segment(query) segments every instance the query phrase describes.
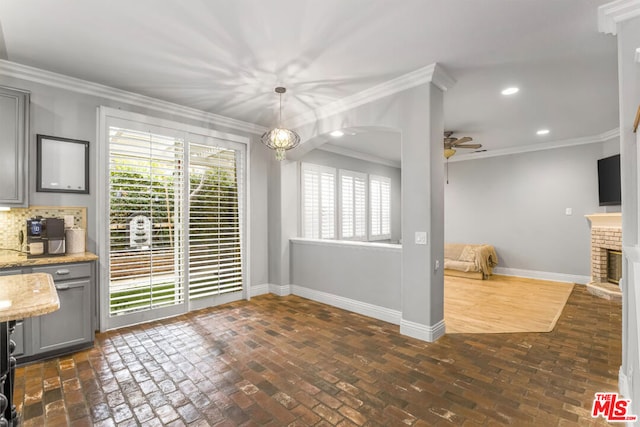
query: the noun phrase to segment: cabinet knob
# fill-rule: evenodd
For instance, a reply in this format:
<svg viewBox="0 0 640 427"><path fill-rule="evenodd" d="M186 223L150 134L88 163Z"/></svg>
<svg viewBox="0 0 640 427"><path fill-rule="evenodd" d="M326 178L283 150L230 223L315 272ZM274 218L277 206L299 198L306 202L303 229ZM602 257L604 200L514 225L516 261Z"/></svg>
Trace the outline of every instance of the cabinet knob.
<svg viewBox="0 0 640 427"><path fill-rule="evenodd" d="M70 270L66 269L61 269L56 271L56 275L68 275L70 272Z"/></svg>
<svg viewBox="0 0 640 427"><path fill-rule="evenodd" d="M70 289L68 285L56 285L56 290L61 291L62 291Z"/></svg>

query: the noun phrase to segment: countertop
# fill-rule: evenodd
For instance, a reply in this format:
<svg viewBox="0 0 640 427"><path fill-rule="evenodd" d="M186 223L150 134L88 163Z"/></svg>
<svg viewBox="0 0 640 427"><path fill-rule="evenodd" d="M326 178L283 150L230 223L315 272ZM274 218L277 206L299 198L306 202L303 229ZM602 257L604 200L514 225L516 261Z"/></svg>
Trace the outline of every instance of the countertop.
<svg viewBox="0 0 640 427"><path fill-rule="evenodd" d="M0 268L14 268L45 265L91 261L94 261L98 259L97 255L89 252L71 254L67 254L62 256L53 256L38 258L27 258L26 254L16 252L8 253L0 253Z"/></svg>
<svg viewBox="0 0 640 427"><path fill-rule="evenodd" d="M5 276L0 276L0 322L5 322L49 313L59 309L60 305L57 293L52 276L44 273L35 273L31 274L21 274Z"/></svg>

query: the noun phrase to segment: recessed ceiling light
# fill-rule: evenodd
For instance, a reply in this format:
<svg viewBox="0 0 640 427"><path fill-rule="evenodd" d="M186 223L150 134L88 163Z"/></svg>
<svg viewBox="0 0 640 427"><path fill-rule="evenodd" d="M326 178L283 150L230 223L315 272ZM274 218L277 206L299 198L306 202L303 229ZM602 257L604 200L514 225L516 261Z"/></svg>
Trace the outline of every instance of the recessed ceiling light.
<svg viewBox="0 0 640 427"><path fill-rule="evenodd" d="M518 92L520 88L516 87L508 87L501 91L502 94L505 95L512 95Z"/></svg>
<svg viewBox="0 0 640 427"><path fill-rule="evenodd" d="M537 135L545 135L550 133L551 132L547 129L541 129L536 132Z"/></svg>
<svg viewBox="0 0 640 427"><path fill-rule="evenodd" d="M340 130L336 130L332 132L329 134L333 137L342 137L344 134L344 132Z"/></svg>

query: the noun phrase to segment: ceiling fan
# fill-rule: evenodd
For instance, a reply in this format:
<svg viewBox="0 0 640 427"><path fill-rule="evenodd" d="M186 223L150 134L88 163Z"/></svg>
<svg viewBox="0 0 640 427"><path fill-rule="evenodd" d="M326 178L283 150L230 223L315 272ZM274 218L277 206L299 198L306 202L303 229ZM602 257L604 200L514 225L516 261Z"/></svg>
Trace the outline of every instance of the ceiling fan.
<svg viewBox="0 0 640 427"><path fill-rule="evenodd" d="M472 137L462 137L460 138L452 137L453 131L444 131L444 155L447 160L456 153L456 148L476 149L481 148L483 144L466 144L471 141L472 141Z"/></svg>

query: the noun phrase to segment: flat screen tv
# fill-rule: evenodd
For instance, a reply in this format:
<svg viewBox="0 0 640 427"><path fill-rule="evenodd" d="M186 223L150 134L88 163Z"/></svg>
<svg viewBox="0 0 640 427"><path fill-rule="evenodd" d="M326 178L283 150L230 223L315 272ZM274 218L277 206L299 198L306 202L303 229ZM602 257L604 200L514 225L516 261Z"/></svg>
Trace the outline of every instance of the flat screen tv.
<svg viewBox="0 0 640 427"><path fill-rule="evenodd" d="M598 177L599 199L599 206L610 206L621 205L621 185L620 162L620 155L616 155L598 160Z"/></svg>

